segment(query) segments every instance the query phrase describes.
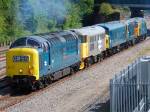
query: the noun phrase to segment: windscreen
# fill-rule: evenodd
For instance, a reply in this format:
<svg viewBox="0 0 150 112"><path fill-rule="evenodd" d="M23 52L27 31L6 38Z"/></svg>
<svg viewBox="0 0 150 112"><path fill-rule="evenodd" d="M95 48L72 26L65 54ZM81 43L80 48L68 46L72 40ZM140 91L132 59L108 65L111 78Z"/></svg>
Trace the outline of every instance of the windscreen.
<svg viewBox="0 0 150 112"><path fill-rule="evenodd" d="M12 48L21 47L26 46L30 47L39 48L40 47L40 43L37 41L33 39L23 38L21 38L17 40L9 47Z"/></svg>
<svg viewBox="0 0 150 112"><path fill-rule="evenodd" d="M21 38L17 40L13 43L12 44L10 47L11 48L13 48L21 46L26 46L26 38Z"/></svg>

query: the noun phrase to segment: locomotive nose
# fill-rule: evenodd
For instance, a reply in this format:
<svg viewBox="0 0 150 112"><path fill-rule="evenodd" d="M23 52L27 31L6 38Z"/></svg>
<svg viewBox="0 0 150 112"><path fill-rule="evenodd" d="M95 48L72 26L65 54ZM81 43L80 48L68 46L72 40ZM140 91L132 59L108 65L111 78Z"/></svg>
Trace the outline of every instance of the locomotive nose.
<svg viewBox="0 0 150 112"><path fill-rule="evenodd" d="M36 80L40 79L39 78L39 55L37 50L33 48L12 48L14 49L10 49L6 54L6 70L7 76L12 78L17 77L26 77L24 76L32 77Z"/></svg>

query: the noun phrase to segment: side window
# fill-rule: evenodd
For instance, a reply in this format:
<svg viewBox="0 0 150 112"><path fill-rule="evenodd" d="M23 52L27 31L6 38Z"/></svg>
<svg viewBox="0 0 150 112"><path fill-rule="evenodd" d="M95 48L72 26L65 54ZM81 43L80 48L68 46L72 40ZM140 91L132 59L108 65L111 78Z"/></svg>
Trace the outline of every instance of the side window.
<svg viewBox="0 0 150 112"><path fill-rule="evenodd" d="M90 51L94 50L94 46L95 36L91 37L90 38Z"/></svg>
<svg viewBox="0 0 150 112"><path fill-rule="evenodd" d="M128 35L129 30L128 32L128 26L130 25L126 25L126 32Z"/></svg>
<svg viewBox="0 0 150 112"><path fill-rule="evenodd" d="M95 36L95 43L97 39L97 36Z"/></svg>
<svg viewBox="0 0 150 112"><path fill-rule="evenodd" d="M82 36L80 35L79 37L81 41L81 43L86 43L87 41L87 36Z"/></svg>
<svg viewBox="0 0 150 112"><path fill-rule="evenodd" d="M95 40L95 36L91 36L90 39L90 43L93 43Z"/></svg>
<svg viewBox="0 0 150 112"><path fill-rule="evenodd" d="M102 43L101 39L103 38L103 34L99 34L101 35L97 35L97 48L100 49L101 49Z"/></svg>
<svg viewBox="0 0 150 112"><path fill-rule="evenodd" d="M63 49L63 55L66 55L66 45Z"/></svg>
<svg viewBox="0 0 150 112"><path fill-rule="evenodd" d="M43 44L43 48L44 52L48 52L48 44L46 42Z"/></svg>
<svg viewBox="0 0 150 112"><path fill-rule="evenodd" d="M107 34L103 33L102 36L102 38L105 38L105 35ZM100 36L100 38L101 38L101 37Z"/></svg>

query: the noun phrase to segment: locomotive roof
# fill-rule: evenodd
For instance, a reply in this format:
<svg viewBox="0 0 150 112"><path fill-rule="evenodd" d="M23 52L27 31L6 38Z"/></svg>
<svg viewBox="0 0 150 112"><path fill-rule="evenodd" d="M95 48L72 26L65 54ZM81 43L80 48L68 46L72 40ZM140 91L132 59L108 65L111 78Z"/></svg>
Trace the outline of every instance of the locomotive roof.
<svg viewBox="0 0 150 112"><path fill-rule="evenodd" d="M77 36L75 35L76 34L70 31L58 31L60 32L51 33L47 33L39 34L31 36L27 36L22 38L17 39L14 43L13 42L10 48L21 46L32 46L32 44L35 48L35 46L40 47L42 47L42 45L44 42L48 42L52 44L58 44L62 42L66 42L68 40L77 39Z"/></svg>
<svg viewBox="0 0 150 112"><path fill-rule="evenodd" d="M97 26L92 26L88 27L84 27L79 29L75 29L73 30L81 35L93 36L96 35L100 34L105 33L105 29L101 27Z"/></svg>
<svg viewBox="0 0 150 112"><path fill-rule="evenodd" d="M134 24L137 22L133 19L129 19L127 20L121 20L122 23L127 24L132 24L130 23Z"/></svg>
<svg viewBox="0 0 150 112"><path fill-rule="evenodd" d="M137 18L132 18L133 20L137 22L141 22L145 21L145 19L140 17L135 17Z"/></svg>
<svg viewBox="0 0 150 112"><path fill-rule="evenodd" d="M57 39L55 38L59 39L58 38L61 40L63 39L61 38L65 35L69 35L70 33L70 35L74 35L74 33L68 30L64 31L59 31L51 33L47 33L37 34L34 36L30 36L27 38L31 38L38 41L38 42L42 43L46 41L51 41L53 39ZM76 36L72 36L75 38L76 38ZM67 37L68 36L66 36L66 37Z"/></svg>
<svg viewBox="0 0 150 112"><path fill-rule="evenodd" d="M40 36L30 36L26 38L28 39L32 39L37 41L41 43L44 43L46 40Z"/></svg>
<svg viewBox="0 0 150 112"><path fill-rule="evenodd" d="M12 48L20 46L28 46L30 42L30 45L31 47L33 43L34 45L33 46L35 46L36 43L36 46L40 47L42 43L44 43L46 40L38 36L25 36L27 37L20 38L15 41L11 44L10 48ZM32 42L31 43L31 41L32 41Z"/></svg>
<svg viewBox="0 0 150 112"><path fill-rule="evenodd" d="M110 30L114 30L122 27L124 27L126 26L122 23L118 21L119 22L112 22L108 23L98 24L98 26L101 26Z"/></svg>

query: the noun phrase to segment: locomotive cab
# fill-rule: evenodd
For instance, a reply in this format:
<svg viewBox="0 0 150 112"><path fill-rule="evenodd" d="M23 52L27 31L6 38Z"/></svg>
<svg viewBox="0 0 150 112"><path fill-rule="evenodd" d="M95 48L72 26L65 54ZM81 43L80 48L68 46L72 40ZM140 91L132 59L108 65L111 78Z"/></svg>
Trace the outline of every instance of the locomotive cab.
<svg viewBox="0 0 150 112"><path fill-rule="evenodd" d="M40 65L40 61L42 57L44 54L43 46L41 44L42 42L35 39L37 38L33 37L26 37L16 40L10 47L10 48L6 54L6 69L7 77L10 78L13 83L16 83L20 85L21 87L24 84L29 84L29 82L33 83L34 82L40 78L40 71L41 67Z"/></svg>
<svg viewBox="0 0 150 112"><path fill-rule="evenodd" d="M39 59L38 51L36 49L30 48L15 48L11 49L7 52L6 57L7 61L6 59L7 72L6 70L8 77L15 78L22 78L28 76L34 80L38 79L39 77L39 72L38 67L39 69L39 64L38 57Z"/></svg>

